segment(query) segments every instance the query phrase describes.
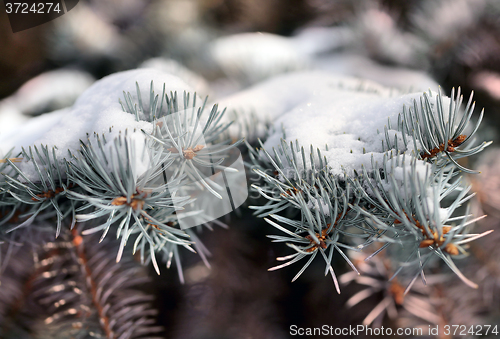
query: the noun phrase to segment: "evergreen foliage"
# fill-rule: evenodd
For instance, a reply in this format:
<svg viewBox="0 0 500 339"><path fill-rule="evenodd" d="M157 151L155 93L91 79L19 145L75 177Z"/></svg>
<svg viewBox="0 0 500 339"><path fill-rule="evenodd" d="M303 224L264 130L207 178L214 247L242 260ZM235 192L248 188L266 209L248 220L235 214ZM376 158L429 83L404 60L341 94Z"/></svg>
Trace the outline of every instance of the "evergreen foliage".
<svg viewBox="0 0 500 339"><path fill-rule="evenodd" d="M16 237L11 236L1 249L2 254L12 262L2 273L2 293L0 293L0 320L3 325L0 334L3 338L159 338L163 329L155 324L156 311L152 306L152 296L143 291L144 284L150 284L150 279L143 268L132 260L130 255L119 263L115 263L111 249L116 249L119 243L108 238L99 243L96 236L82 237L78 226L71 231L64 227L58 239L53 239L53 231L48 223L42 223L30 228L19 231ZM24 243L21 248L19 241L22 239Z"/></svg>
<svg viewBox="0 0 500 339"><path fill-rule="evenodd" d="M413 107L404 108L398 119L397 130L401 132L402 144L395 135L394 142L389 136L390 120L385 128L384 157L382 163L375 162L372 156L372 166L350 176L346 173L339 177L330 173L326 158L322 159L321 152L310 147L309 153L297 142L287 141L285 132L278 148L271 154L263 148L259 150L250 148L251 169L261 177L261 182L252 188L268 201L262 205L252 206L257 216L270 216L264 220L286 235L271 235L272 241L285 242L294 250L293 254L276 259L287 262L271 269L281 268L304 259L308 259L294 279L301 275L319 253L326 263L325 275L330 272L334 280L337 291L340 292L338 281L331 265L334 253L338 252L357 273L356 268L342 249L360 251L375 243L382 243L366 261L390 246L391 261L395 267L392 279L404 269L415 270L406 289L406 293L420 275L425 283L424 268L434 256L438 257L469 286L476 288L476 284L467 279L455 265L454 260L467 256L468 243L491 232L476 234L470 233L470 225L480 218L472 219L465 204L473 196L464 178L464 173L474 173L456 160L481 152L490 142L474 146L472 137L478 128L483 112L471 132L469 126L474 107L471 96L463 114L461 110L462 97L459 89L456 97L452 94L449 107L444 107L441 93L432 100L432 92L424 93L419 102L415 100Z"/></svg>
<svg viewBox="0 0 500 339"><path fill-rule="evenodd" d="M174 260L183 283L180 247L199 254L207 266L210 253L192 229L179 229L178 212L194 203L196 195L184 187L194 183L220 200L220 187L206 175L206 169L231 170L224 162L232 149L244 142L231 140L226 132L232 123L222 123L225 110L219 111L217 104L205 115L207 99L198 107L196 96L184 93L181 101L176 93L156 95L152 82L147 104L138 84L135 103L132 94L124 92L122 109L140 121L152 122L153 132L122 130L113 140L95 133L80 141L79 152L68 152L66 159L56 158L56 149L43 145L30 147L17 155L8 154L1 163L0 199L2 235L7 241L4 245L3 266L15 271L18 267L7 266L9 254L31 232L40 232L40 222L49 229L50 221L55 220L54 241L44 233L43 245L32 245L34 259L26 258L37 275L30 278L28 272L23 270L8 273L9 279L26 282L33 291L16 291L18 298L25 292L30 302L46 307L44 320L29 321L31 308L20 310L14 327L6 330L6 337L20 335L42 339L44 333L71 335L82 338L93 337L140 338L162 330L154 326L154 312L149 310L148 297L140 292L127 292L144 281L135 276L138 269L130 260L137 250L142 265L151 262L159 275L158 256L169 267ZM357 280L345 275L340 280L334 270L334 256L340 256L352 269L355 275L364 274L351 253L372 250L365 260L369 262L383 255L387 258L384 275L392 285L399 279L408 285L400 293L407 294L419 276L426 282L424 270L436 256L470 287L478 287L460 272L454 261L468 255L468 243L491 232L470 233L470 225L476 221L465 206L472 196L463 176L473 172L460 163L459 159L481 152L489 143L474 146L472 137L478 129L482 114L473 128L469 127L474 107L471 96L463 113L461 109L462 95L452 95L449 107L444 106L441 94L425 93L412 107L404 108L398 118L394 140L389 137L390 120L385 130L384 153L382 164L372 160L371 166L351 175L333 175L320 149L302 147L299 140L288 141L284 130L280 145L269 153L259 139L261 149L254 148L247 140L249 166L261 179L251 187L266 201L249 207L283 235L269 235L273 242L285 242L294 252L276 260L285 262L270 269L275 270L306 260L292 280L298 279L317 257L321 257L325 264L324 275L330 274L338 294L342 283ZM209 217L204 209L189 213L199 221L197 229L213 224L226 225ZM240 123L240 130L259 134L249 121ZM365 323L370 324L383 312L382 307L367 316ZM13 305L6 293L0 300L6 310ZM24 173L26 166L34 167L35 178ZM363 298L353 296L349 304L354 305ZM2 317L11 316L8 310Z"/></svg>
<svg viewBox="0 0 500 339"><path fill-rule="evenodd" d="M116 237L121 239L116 261L120 261L125 245L132 235L134 252L140 249L142 262L151 261L159 274L159 270L155 253L159 252L166 258L174 257L180 267L178 244L193 252L189 238L195 234L177 228L176 211L193 201L194 197L177 195L177 190L184 185L195 182L200 183L216 197L220 197L209 178L204 178L200 167L227 168L221 165L229 150L238 145L242 140L232 144L230 139L223 141L217 140L231 124L220 123L224 111L219 111L216 104L206 118L202 116L207 100L200 107L196 106L196 93L191 101L189 93L184 93L182 104L175 93L155 95L151 82L149 106L143 105L142 94L137 84L138 103L133 103L131 93L124 93L125 101L124 111L135 115L137 120L143 119L154 122L155 129L152 134L126 131L113 140L107 140L105 135L89 135L86 142L82 141L78 154L69 153L63 164L56 158L54 148L50 152L47 146L31 147L14 158L7 157L2 163L2 223L10 224L7 233L29 225L39 216L47 218L54 214L57 218L56 238L60 233L62 220L71 214L70 230L78 222L83 223L93 220L102 220L102 224L83 230L84 235L102 231L101 242L112 228L116 231ZM34 165L38 176L37 180L30 180L14 162L22 162ZM202 211L196 211L200 225L211 222ZM204 259L208 252L199 242L196 246ZM12 216L17 214L23 222L12 225ZM218 225L225 225L215 220Z"/></svg>

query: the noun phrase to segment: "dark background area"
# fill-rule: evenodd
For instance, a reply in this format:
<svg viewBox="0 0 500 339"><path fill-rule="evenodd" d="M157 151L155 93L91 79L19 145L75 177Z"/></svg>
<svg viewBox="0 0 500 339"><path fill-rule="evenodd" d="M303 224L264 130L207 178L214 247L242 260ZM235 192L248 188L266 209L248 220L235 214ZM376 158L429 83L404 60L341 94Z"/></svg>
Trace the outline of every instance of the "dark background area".
<svg viewBox="0 0 500 339"><path fill-rule="evenodd" d="M422 64L402 64L395 58L385 55L382 47L374 43L364 30L355 49L360 53L383 65L402 66L425 72L443 86L444 92L450 93L451 88L461 86L464 94L474 90L478 108L484 107L486 113L481 134L498 142L500 106L500 18L497 12L481 11L473 23L438 39L430 36L415 25L415 16L425 16L421 9L429 5L429 1L413 0L348 1L343 0L184 0L112 1L82 0L73 11L56 20L22 32L12 33L4 7L0 4L0 99L7 98L28 80L44 72L64 68L86 71L97 79L115 72L134 68L148 58L162 56L174 59L210 81L222 78L221 72L204 61L202 53L211 40L224 35L258 31L290 36L303 27L355 27L368 7L390 16L399 31L420 37L426 44L425 53L419 56ZM163 265L160 277L150 268L156 305L160 311L157 322L165 327L167 338L219 339L230 338L289 338L289 326L308 327L332 326L339 328L358 325L381 298L371 298L357 307L345 308L345 301L361 288L357 284L342 286L342 293L337 296L330 276L323 277L324 268L318 260L294 283L290 282L299 268L293 266L271 272L266 271L277 263L274 258L292 253L284 244L272 244L266 234L278 234L261 219L256 219L247 208L241 208L240 215L232 214L226 221L231 228L203 232L202 239L212 253L210 270L205 269L198 256L185 252L184 261L186 284L180 284L175 267L167 271ZM483 308L481 315L485 321L499 321L498 308L488 310ZM449 322L456 318L446 313L462 304L450 301L440 308ZM337 258L337 274L350 270L341 259ZM482 179L483 196L492 194L486 184L492 176ZM98 21L99 25L85 27L85 18ZM398 321L385 319L383 325L398 326ZM493 219L489 225L498 225ZM461 13L448 13L451 17Z"/></svg>

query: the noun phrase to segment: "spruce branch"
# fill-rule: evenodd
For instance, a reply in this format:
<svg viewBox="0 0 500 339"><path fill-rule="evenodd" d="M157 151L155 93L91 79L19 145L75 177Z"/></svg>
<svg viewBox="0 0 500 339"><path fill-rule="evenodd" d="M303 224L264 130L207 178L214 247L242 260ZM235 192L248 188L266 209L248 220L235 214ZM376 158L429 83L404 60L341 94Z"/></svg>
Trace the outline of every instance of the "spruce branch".
<svg viewBox="0 0 500 339"><path fill-rule="evenodd" d="M7 223L10 231L22 228L39 219L57 218L56 235L60 233L64 218L71 215L72 221L70 228L74 227L76 221L87 222L95 220L99 223L85 230L84 235L102 231L101 242L112 228L121 240L117 255L117 262L121 259L126 243L133 238L133 252L140 250L142 263L151 262L158 273L159 268L156 258L158 254L166 258L168 267L173 257L181 270L178 245L193 252L192 231L187 232L179 229L178 211L189 210L184 214L196 221L197 225L212 223L223 225L208 214L204 206L193 204L197 199L197 192L188 186L192 184L220 198L224 189L209 177L217 171L234 171L229 162L233 157L234 150L243 140L231 143L231 139L221 141L231 123L221 123L224 113L215 105L205 117L206 98L201 106L197 106L197 96L185 92L181 100L175 93L155 95L152 82L148 101L143 100L141 91L137 83L136 104L131 93L124 93L125 102L121 107L139 120L151 121L154 127L152 133L120 131L116 137L106 141L106 135L87 134L87 141L80 141L81 149L77 152L68 150L68 159L56 159L56 150L47 146L31 147L14 157L10 151L0 163L0 225ZM208 252L201 243L195 245L205 263ZM31 171L28 175L23 170ZM179 274L182 281L182 270Z"/></svg>
<svg viewBox="0 0 500 339"><path fill-rule="evenodd" d="M156 310L151 308L152 297L143 292L143 286L150 282L143 268L136 263L128 256L118 264L113 257L119 242L106 239L99 244L95 236L82 237L80 234L81 226L75 228L71 231L63 229L59 238L55 240L50 240L50 227L43 231L44 225L38 224L35 231L31 228L25 229L23 236L23 251L29 258L28 263L23 268L29 273L19 277L11 274L6 282L8 287L8 280L18 278L17 283L21 288L15 301L1 297L0 303L7 301L10 306L9 319L0 329L4 338L125 338L157 338L162 329L155 324ZM22 256L17 255L6 265L7 273L20 268ZM15 243L10 239L10 248L21 248L19 243Z"/></svg>
<svg viewBox="0 0 500 339"><path fill-rule="evenodd" d="M65 194L65 190L62 186L65 177L66 181L65 187L71 187L72 183L67 179L59 164L55 154L55 147L50 152L47 146L40 145L40 150L37 146L29 147L27 152L23 147L21 154L24 162L31 163L34 167L38 176L37 180L30 180L16 164L8 158L7 162L16 176L4 174L5 180L9 187L8 192L18 203L28 207L19 217L22 219L28 218L27 220L8 230L8 232L30 225L34 221L37 216L44 217L43 213L49 215L53 211L57 218L56 237L60 234L61 230L62 220L70 214L72 210L65 205L66 201L62 198Z"/></svg>
<svg viewBox="0 0 500 339"><path fill-rule="evenodd" d="M362 305L365 301L378 295L377 304L366 312L367 314L361 323L366 326L380 327L386 315L393 320L397 319L405 314L414 318L418 318L428 324L442 324L443 320L436 306L432 301L429 289L425 285L421 284L416 285L412 290L406 293L404 285L408 282L407 277L393 278L393 264L391 259L382 254L367 261L365 254L358 252L349 253L359 270L360 275L355 274L355 272L347 272L340 276L339 279L342 285L355 284L363 286L361 290L351 296L346 302L346 308L359 307L356 305ZM434 286L448 280L447 276L434 275L427 277L429 282L428 285Z"/></svg>
<svg viewBox="0 0 500 339"><path fill-rule="evenodd" d="M417 267L416 272L407 287L407 293L419 275L424 279L423 269L433 257L438 257L470 287L478 287L460 272L453 260L467 256L468 243L491 233L469 234L469 226L481 218L472 218L467 208L464 213L462 208L473 195L468 193L472 187L464 185L463 173L474 173L457 163L457 159L480 152L491 143L485 142L478 146L466 144L477 130L482 114L468 137L464 135L474 109L471 98L460 120L462 98L459 92L450 99L449 107L444 107L442 95L438 94L433 104L431 92L422 96L419 105L414 100L414 107L403 111L399 116L394 141L388 135L392 128L390 119L385 129L384 153L381 162L375 161L372 154L372 163L369 169L362 165L360 173L354 170L354 174L332 175L327 160L322 158L320 150L314 151L312 144L308 153L299 145L299 141L287 142L285 130L281 142L270 153L260 141L260 151L247 144L251 163L247 165L262 179L251 187L268 201L262 205L251 206L259 217L266 217L266 221L288 235L284 236L270 236L276 241L285 241L296 250L296 254L281 259L290 261L276 268L290 265L311 254L310 258L299 274L308 266L317 252L323 253L330 240L336 249L342 247L357 250L363 249L375 242L383 243L367 260L385 250L393 243L406 248L405 259L395 259L401 263L394 276L408 266ZM349 211L343 214L334 231L342 238L329 238L327 225L331 226L342 208ZM337 250L343 257L348 258L342 251ZM348 264L356 270L353 264L347 259Z"/></svg>
<svg viewBox="0 0 500 339"><path fill-rule="evenodd" d="M356 206L352 206L366 216L366 222L375 228L379 228L385 231L384 238L377 239L389 243L396 242L411 250L404 267L412 263L419 268L412 282L420 275L433 254L440 258L467 284L472 287L477 288L476 284L464 277L453 262L453 258L459 258L467 255L466 249L469 242L492 232L489 231L478 234L469 234L468 226L482 217L471 220L468 207L465 214L455 215L459 207L470 199L472 195L466 196L471 187L461 187L456 184L448 184L453 175L452 171L446 174L443 168L436 177L431 174L437 172L435 163L430 169L427 165L425 172L417 171L416 158L411 158L409 167L405 162L405 156L396 155L392 158L391 167L386 169L385 180L381 178L377 163L372 170L372 179L367 171L363 168L364 184L368 188L364 190L365 197L370 196L377 197L375 202L379 209L385 210L393 219L392 223L387 224L376 216ZM441 201L460 187L459 193L455 195L447 207L443 208ZM396 171L397 166L402 168L402 178ZM355 181L361 191L363 185ZM454 221L461 221L457 226Z"/></svg>
<svg viewBox="0 0 500 339"><path fill-rule="evenodd" d="M158 220L155 216L155 211L161 209L163 215L172 216L176 210L172 196L179 182L172 181L168 184L155 185L155 179L161 175L162 167L167 167L172 163L168 161L169 155L153 154L147 151L147 140L141 145L137 145L134 139L129 137L126 132L124 136L109 142L96 136L86 144L82 142L81 147L80 157L73 156L68 165L68 175L84 192L69 192L70 199L83 203L76 211L78 212L90 209L89 213L76 215L76 219L81 222L97 219L107 218L104 223L86 230L82 234L91 234L102 230L101 242L108 233L112 225L118 223L116 234L117 238L121 238L120 246L117 256L117 262L121 259L125 245L132 234L139 233L136 237L136 242L146 241L150 251L152 262L157 272L160 272L154 254L154 248L162 243L160 238L185 246L189 246L189 241L182 239L187 237L186 233L169 225L165 220ZM188 201L189 197L176 199L175 203L180 206ZM110 153L105 151L105 147L111 147ZM139 248L145 247L143 242ZM141 154L135 154L138 150Z"/></svg>
<svg viewBox="0 0 500 339"><path fill-rule="evenodd" d="M438 168L445 168L450 169L457 168L467 173L477 173L472 170L465 168L457 160L479 153L492 143L485 142L473 147L474 136L478 129L484 114L484 110L482 110L477 121L471 131L469 126L475 107L475 102L473 102L473 91L463 112L461 112L463 97L459 86L456 95L454 87L452 90L449 105L445 106L441 91L436 95L434 103L432 92L424 93L418 103L415 99L412 107L403 107L403 112L398 115L397 130L402 133L404 150L398 147L396 138L392 144L386 130L386 141L385 146L387 150L395 149L404 151L411 145L421 159L436 163Z"/></svg>

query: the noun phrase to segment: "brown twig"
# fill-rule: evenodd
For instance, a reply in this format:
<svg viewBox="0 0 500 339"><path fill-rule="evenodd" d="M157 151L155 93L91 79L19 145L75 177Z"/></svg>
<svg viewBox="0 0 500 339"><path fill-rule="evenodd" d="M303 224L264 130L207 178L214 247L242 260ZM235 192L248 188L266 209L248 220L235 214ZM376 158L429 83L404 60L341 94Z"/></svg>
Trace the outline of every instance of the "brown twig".
<svg viewBox="0 0 500 339"><path fill-rule="evenodd" d="M446 147L446 151L451 153L455 151L455 148L459 146L464 142L467 137L466 135L459 135L457 138L448 140ZM435 157L438 153L442 152L445 150L445 146L442 142L439 146L429 150L429 153L424 152L420 154L422 159L424 160Z"/></svg>
<svg viewBox="0 0 500 339"><path fill-rule="evenodd" d="M106 335L106 338L110 339L114 339L114 334L110 327L109 319L104 312L104 308L101 304L99 300L97 295L98 289L97 285L92 275L92 270L88 264L88 260L86 256L83 238L78 233L77 229L75 227L72 231L73 238L72 242L77 250L78 257L81 262L81 264L84 268L87 282L89 286L92 299L92 301L97 311L101 324Z"/></svg>
<svg viewBox="0 0 500 339"><path fill-rule="evenodd" d="M22 158L9 158L7 159L13 162L20 162L24 159ZM0 163L5 163L8 161L5 159L0 159Z"/></svg>

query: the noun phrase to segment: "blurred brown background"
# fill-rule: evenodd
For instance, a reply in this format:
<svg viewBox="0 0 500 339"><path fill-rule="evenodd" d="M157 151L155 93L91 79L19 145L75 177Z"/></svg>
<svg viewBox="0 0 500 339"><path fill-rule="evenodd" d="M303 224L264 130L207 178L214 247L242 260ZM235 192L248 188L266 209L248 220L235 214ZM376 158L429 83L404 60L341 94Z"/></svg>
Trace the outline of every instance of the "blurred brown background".
<svg viewBox="0 0 500 339"><path fill-rule="evenodd" d="M70 12L54 21L32 29L12 34L4 7L0 4L0 99L8 98L27 81L44 72L61 69L79 70L97 79L118 71L135 68L150 57L162 57L174 60L203 77L212 85L226 76L207 56L207 49L214 40L227 35L245 32L266 32L292 37L301 29L309 27L336 27L348 29L357 37L354 42L327 52L334 54L348 49L383 66L404 67L423 72L442 85L447 94L453 86L461 86L466 96L474 88L478 107L485 107L486 122L480 136L498 141L500 106L500 7L497 0L486 1L464 0L451 1L411 0L350 1L346 0L105 0L83 0ZM273 272L266 270L276 264L275 258L289 253L285 245L273 244L265 237L271 230L266 223L243 210L241 216L231 215L229 230L219 229L202 234L205 245L213 253L210 270L204 267L197 256L188 254L184 259L186 284L180 285L175 269L162 269L162 276L151 275L155 280L156 305L160 310L159 322L166 327L168 338L208 339L213 338L289 338L289 326L310 327L326 325L337 327L359 324L384 295L384 291L376 294L361 307L345 308L345 301L362 287L354 284L343 287L341 296L336 294L330 277L323 277L323 266L317 261L297 282L289 283L298 269L294 266ZM500 320L498 307L485 307L470 315L466 311L461 319L479 316L486 322ZM454 319L449 307L456 310L470 301L451 301L438 307L444 320ZM411 51L409 59L391 52L391 43L399 39L406 41ZM481 297L463 287L454 287L453 293L463 293L473 300ZM406 326L418 324L404 311ZM398 321L385 317L382 324L394 326ZM337 263L340 272L348 272L340 258ZM483 182L483 196L491 193ZM491 288L496 291L496 280ZM435 300L443 297L432 295Z"/></svg>

